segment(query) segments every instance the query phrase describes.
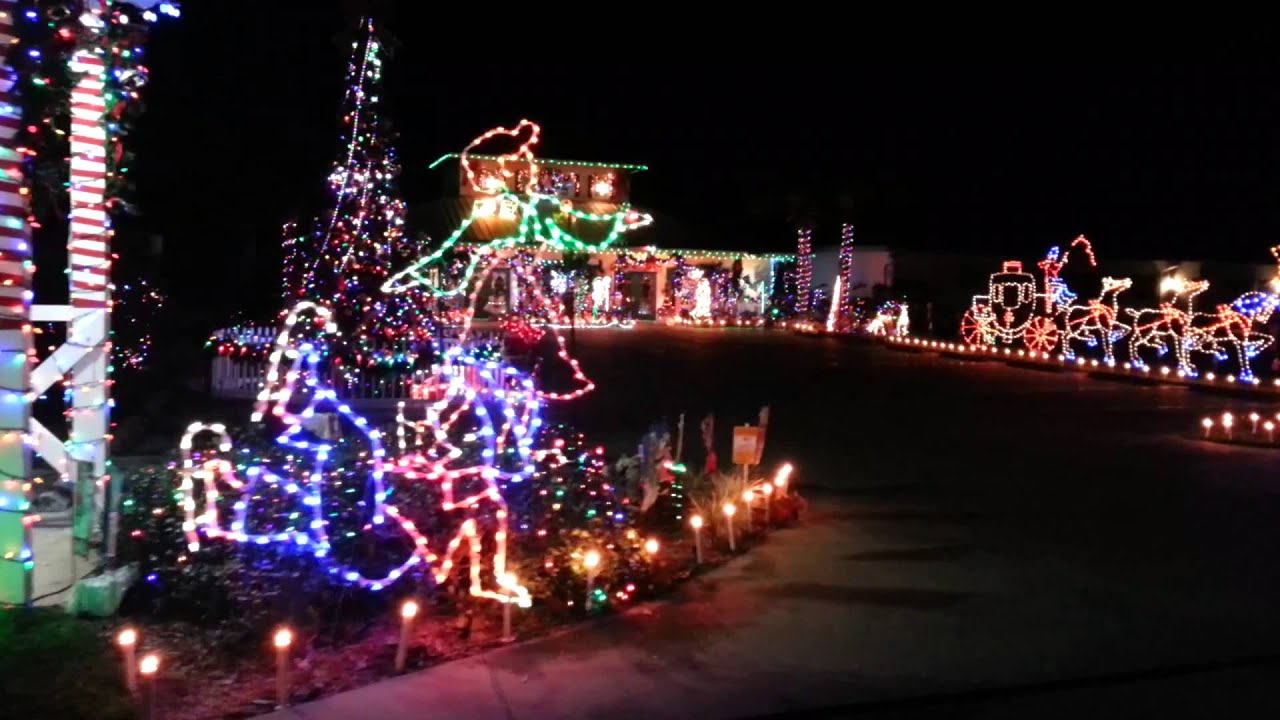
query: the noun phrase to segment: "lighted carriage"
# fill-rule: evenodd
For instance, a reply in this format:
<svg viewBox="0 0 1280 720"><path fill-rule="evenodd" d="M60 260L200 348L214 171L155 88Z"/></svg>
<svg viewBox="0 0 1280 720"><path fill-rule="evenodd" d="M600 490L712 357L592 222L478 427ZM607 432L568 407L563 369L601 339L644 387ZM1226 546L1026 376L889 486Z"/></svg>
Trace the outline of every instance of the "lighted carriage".
<svg viewBox="0 0 1280 720"><path fill-rule="evenodd" d="M988 295L974 297L971 306L961 318L961 337L967 344L1016 344L1020 342L1032 351L1050 352L1058 345L1060 332L1055 320L1057 298L1053 292L1039 293L1035 276L1024 271L1022 261L1005 261L1001 272L990 275Z"/></svg>

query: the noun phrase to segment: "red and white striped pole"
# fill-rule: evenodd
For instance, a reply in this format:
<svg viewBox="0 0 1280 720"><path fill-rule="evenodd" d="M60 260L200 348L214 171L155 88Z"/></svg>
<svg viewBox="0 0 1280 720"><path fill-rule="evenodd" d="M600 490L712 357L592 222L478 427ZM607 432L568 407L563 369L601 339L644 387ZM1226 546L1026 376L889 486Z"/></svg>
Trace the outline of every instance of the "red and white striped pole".
<svg viewBox="0 0 1280 720"><path fill-rule="evenodd" d="M32 555L29 507L26 490L30 475L30 453L25 439L30 415L28 380L33 350L30 317L32 263L28 217L28 192L23 179L21 154L17 146L17 134L21 125L21 111L15 100L16 71L7 63L9 53L15 51L17 40L14 31L16 0L0 0L0 53L4 53L6 62L0 66L0 603L28 604L32 594L31 570L34 564Z"/></svg>
<svg viewBox="0 0 1280 720"><path fill-rule="evenodd" d="M110 21L107 0L86 0L80 20L85 27L86 42L71 58L70 69L80 75L71 92L69 273L71 317L68 328L68 342L88 349L87 355L71 370L72 403L68 454L77 461L92 463L92 473L98 485L99 507L106 501L106 467L109 417L107 368L110 356L109 336L111 247L111 229L106 207L107 149L105 79L105 25Z"/></svg>

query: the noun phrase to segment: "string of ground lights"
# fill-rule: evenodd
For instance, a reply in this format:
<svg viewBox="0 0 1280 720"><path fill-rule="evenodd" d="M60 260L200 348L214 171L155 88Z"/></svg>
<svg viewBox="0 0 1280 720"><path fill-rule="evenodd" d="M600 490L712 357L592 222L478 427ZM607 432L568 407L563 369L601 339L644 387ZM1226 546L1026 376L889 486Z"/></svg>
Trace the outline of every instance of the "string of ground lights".
<svg viewBox="0 0 1280 720"><path fill-rule="evenodd" d="M1236 413L1225 411L1216 416L1205 416L1199 423L1200 438L1208 441L1258 447L1280 448L1277 442L1277 428L1280 428L1280 412L1268 413L1252 410L1248 412Z"/></svg>

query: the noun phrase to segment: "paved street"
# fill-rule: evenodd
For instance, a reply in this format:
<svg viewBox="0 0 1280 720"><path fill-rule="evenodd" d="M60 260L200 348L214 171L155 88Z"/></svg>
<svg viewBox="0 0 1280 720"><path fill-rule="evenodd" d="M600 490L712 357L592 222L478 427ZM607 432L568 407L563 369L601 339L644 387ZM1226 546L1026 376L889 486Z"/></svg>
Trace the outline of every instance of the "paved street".
<svg viewBox="0 0 1280 720"><path fill-rule="evenodd" d="M800 711L878 717L1146 716L1174 711L1231 716L1280 708L1268 689L1280 676L1279 571L1273 558L1280 534L1276 452L1204 445L1190 438L1198 417L1240 402L1181 389L1102 382L1077 376L898 352L866 344L748 332L718 334L651 329L579 332L577 352L602 389L575 408L576 420L613 438L664 413L717 411L721 424L749 419L761 402L773 404L770 460L792 459L814 508L805 527L778 533L768 545L687 586L673 599L553 637L329 698L274 716L310 718L511 717L752 717Z"/></svg>

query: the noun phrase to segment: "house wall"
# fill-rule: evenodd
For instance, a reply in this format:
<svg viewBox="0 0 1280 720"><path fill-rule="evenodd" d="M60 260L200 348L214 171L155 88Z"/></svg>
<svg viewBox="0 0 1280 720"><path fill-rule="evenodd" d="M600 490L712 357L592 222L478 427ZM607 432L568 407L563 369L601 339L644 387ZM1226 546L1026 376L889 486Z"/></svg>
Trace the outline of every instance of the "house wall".
<svg viewBox="0 0 1280 720"><path fill-rule="evenodd" d="M744 276L748 276L756 283L764 282L766 289L771 286L773 279L772 275L776 261L764 256L743 254L736 256L742 260L742 271ZM698 251L687 251L682 253L687 264L694 265L714 265L732 270L734 260L733 254L716 251L705 251L705 255ZM606 273L612 273L619 254L630 250L622 249L618 251L609 251L591 254L591 262L599 266ZM655 298L659 305L666 296L668 281L668 273L666 268L660 268L656 273ZM543 250L538 253L539 259L553 261L561 259L562 253Z"/></svg>
<svg viewBox="0 0 1280 720"><path fill-rule="evenodd" d="M894 257L892 252L885 247L867 246L860 247L855 245L852 254L852 291L851 296L869 298L873 296L874 288L878 285L892 287L894 283ZM812 273L812 283L814 288L825 286L830 293L839 270L839 247L819 248L815 251Z"/></svg>
<svg viewBox="0 0 1280 720"><path fill-rule="evenodd" d="M625 170L573 164L552 164L545 162L539 162L538 167L539 171L548 169L579 176L578 194L557 194L558 197L565 197L577 202L605 202L619 204L630 200L630 172ZM594 196L591 185L593 176L613 175L614 192L609 198ZM459 196L470 197L484 195L473 187L460 163L458 163L457 178ZM479 174L486 170L498 174L500 165L497 160L472 157L470 161L473 171ZM505 166L507 170L514 173L529 166L525 163L508 161ZM514 183L508 182L509 187Z"/></svg>

